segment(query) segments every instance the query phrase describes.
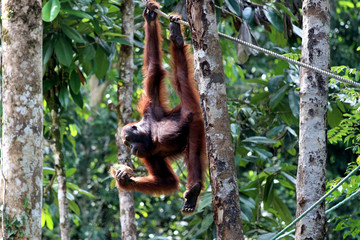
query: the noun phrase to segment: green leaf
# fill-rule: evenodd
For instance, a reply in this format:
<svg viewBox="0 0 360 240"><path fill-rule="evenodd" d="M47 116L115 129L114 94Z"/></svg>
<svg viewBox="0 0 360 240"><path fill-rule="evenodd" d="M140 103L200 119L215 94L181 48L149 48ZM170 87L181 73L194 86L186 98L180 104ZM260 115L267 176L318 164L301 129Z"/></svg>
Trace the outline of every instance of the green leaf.
<svg viewBox="0 0 360 240"><path fill-rule="evenodd" d="M211 224L212 224L214 220L212 214L209 213L203 220L202 218L200 229L196 232L194 236L197 236L208 230Z"/></svg>
<svg viewBox="0 0 360 240"><path fill-rule="evenodd" d="M241 12L241 10L239 4L236 0L225 0L226 3L230 11L234 13L239 16L240 16Z"/></svg>
<svg viewBox="0 0 360 240"><path fill-rule="evenodd" d="M74 174L75 173L77 169L75 168L71 168L67 170L66 171L65 175L66 173L66 177L68 177Z"/></svg>
<svg viewBox="0 0 360 240"><path fill-rule="evenodd" d="M336 105L331 105L332 109L332 111L328 110L327 113L327 117L328 123L331 128L334 128L338 126L343 118L343 114L342 113Z"/></svg>
<svg viewBox="0 0 360 240"><path fill-rule="evenodd" d="M338 1L339 6L345 7L346 9L346 7L351 8L355 8L354 2L353 4L351 1Z"/></svg>
<svg viewBox="0 0 360 240"><path fill-rule="evenodd" d="M260 158L265 160L272 157L273 155L272 153L263 149L257 148L255 146L254 150L259 156Z"/></svg>
<svg viewBox="0 0 360 240"><path fill-rule="evenodd" d="M79 206L74 202L76 201L69 200L68 203L69 203L69 207L76 215L80 216L80 212L81 214Z"/></svg>
<svg viewBox="0 0 360 240"><path fill-rule="evenodd" d="M287 224L288 224L292 221L292 217L290 211L286 205L284 203L277 195L278 194L274 193L272 204L273 207L276 212L280 217L282 221L283 221Z"/></svg>
<svg viewBox="0 0 360 240"><path fill-rule="evenodd" d="M114 42L130 46L132 46L132 44L128 41L124 39L120 38L111 38L113 39L108 39L107 42Z"/></svg>
<svg viewBox="0 0 360 240"><path fill-rule="evenodd" d="M71 65L73 56L73 52L71 43L70 43L62 36L60 36L57 40L55 44L55 53L57 58L60 63L68 67Z"/></svg>
<svg viewBox="0 0 360 240"><path fill-rule="evenodd" d="M252 136L254 137L249 137L243 140L243 142L246 142L258 144L273 144L277 143L277 141L261 136Z"/></svg>
<svg viewBox="0 0 360 240"><path fill-rule="evenodd" d="M274 92L278 89L280 85L283 81L284 80L284 76L282 75L277 75L273 77L269 80L268 85L269 92L273 93Z"/></svg>
<svg viewBox="0 0 360 240"><path fill-rule="evenodd" d="M212 196L211 192L207 192L201 195L199 204L197 210L197 212L199 212L207 206L210 206L212 203Z"/></svg>
<svg viewBox="0 0 360 240"><path fill-rule="evenodd" d="M42 17L44 21L49 22L53 21L56 18L60 11L60 4L59 0L50 0L43 6L42 11Z"/></svg>
<svg viewBox="0 0 360 240"><path fill-rule="evenodd" d="M66 86L62 86L60 90L59 97L60 104L65 108L68 106L69 100L69 92Z"/></svg>
<svg viewBox="0 0 360 240"><path fill-rule="evenodd" d="M251 7L248 7L244 8L242 15L243 19L249 23L251 23L253 21L254 17L254 11Z"/></svg>
<svg viewBox="0 0 360 240"><path fill-rule="evenodd" d="M96 52L95 59L95 75L100 79L104 77L105 77L109 67L109 62L107 58L107 56L101 47L98 47Z"/></svg>
<svg viewBox="0 0 360 240"><path fill-rule="evenodd" d="M83 52L84 60L86 61L90 61L95 58L96 54L96 51L94 47L92 46L94 45L90 45L86 47Z"/></svg>
<svg viewBox="0 0 360 240"><path fill-rule="evenodd" d="M299 109L300 99L298 94L294 89L290 89L288 93L288 97L289 103L290 108L294 117L298 118L299 116Z"/></svg>
<svg viewBox="0 0 360 240"><path fill-rule="evenodd" d="M62 31L66 34L65 35L76 42L81 43L87 43L87 42L81 35L78 31L71 27L62 24L61 27Z"/></svg>
<svg viewBox="0 0 360 240"><path fill-rule="evenodd" d="M281 88L274 94L272 96L270 99L269 105L271 109L273 109L278 105L285 95L286 92L289 86L287 85L285 85Z"/></svg>
<svg viewBox="0 0 360 240"><path fill-rule="evenodd" d="M81 92L80 92L77 94L76 94L71 90L73 89L70 89L70 93L72 98L73 98L73 100L75 103L76 104L81 108L83 108L84 104L83 102L83 98L81 94Z"/></svg>
<svg viewBox="0 0 360 240"><path fill-rule="evenodd" d="M282 33L284 31L282 18L278 15L274 9L270 8L266 8L265 10L264 8L264 13L266 17L275 28L277 30Z"/></svg>
<svg viewBox="0 0 360 240"><path fill-rule="evenodd" d="M63 9L65 12L71 15L77 16L77 17L85 19L92 19L94 18L90 15L82 11L75 10L71 9Z"/></svg>
<svg viewBox="0 0 360 240"><path fill-rule="evenodd" d="M46 217L44 209L42 209L41 223L41 226L44 227L45 225L45 215Z"/></svg>
<svg viewBox="0 0 360 240"><path fill-rule="evenodd" d="M46 93L48 91L56 84L56 80L54 79L46 79L48 78L44 79L43 84L43 93Z"/></svg>
<svg viewBox="0 0 360 240"><path fill-rule="evenodd" d="M45 175L54 174L55 170L54 168L47 167L43 167L43 174Z"/></svg>
<svg viewBox="0 0 360 240"><path fill-rule="evenodd" d="M71 73L70 82L70 87L72 91L76 94L78 94L80 90L81 84L80 77L76 71L74 71Z"/></svg>
<svg viewBox="0 0 360 240"><path fill-rule="evenodd" d="M48 62L52 55L54 50L54 43L50 38L46 38L46 39L43 44L43 65L44 65Z"/></svg>
<svg viewBox="0 0 360 240"><path fill-rule="evenodd" d="M274 175L271 175L267 178L264 190L264 208L267 209L269 207L273 200L274 194L273 188L274 184Z"/></svg>
<svg viewBox="0 0 360 240"><path fill-rule="evenodd" d="M296 22L298 22L297 18L296 17L287 7L282 4L278 2L273 3L279 8L281 9L287 14Z"/></svg>
<svg viewBox="0 0 360 240"><path fill-rule="evenodd" d="M95 196L89 192L83 189L82 189L78 186L72 183L69 183L69 182L65 185L70 189L72 189L79 192L80 193L85 195L91 198L95 198Z"/></svg>
<svg viewBox="0 0 360 240"><path fill-rule="evenodd" d="M45 219L46 225L48 229L53 230L54 226L54 225L51 214L50 213L47 208L46 210L45 208Z"/></svg>
<svg viewBox="0 0 360 240"><path fill-rule="evenodd" d="M285 125L281 125L279 126L273 127L273 128L269 130L266 134L266 137L269 137L276 136L284 132L285 128Z"/></svg>
<svg viewBox="0 0 360 240"><path fill-rule="evenodd" d="M273 237L277 234L275 233L265 233L267 234L258 235L260 236L256 239L261 240L265 240L272 239L272 237Z"/></svg>

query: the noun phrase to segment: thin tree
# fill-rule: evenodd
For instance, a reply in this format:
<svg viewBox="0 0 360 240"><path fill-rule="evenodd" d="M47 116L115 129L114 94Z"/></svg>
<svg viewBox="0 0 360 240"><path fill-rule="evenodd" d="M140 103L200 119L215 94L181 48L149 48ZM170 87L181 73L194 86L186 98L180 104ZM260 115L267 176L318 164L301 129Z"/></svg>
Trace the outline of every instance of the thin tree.
<svg viewBox="0 0 360 240"><path fill-rule="evenodd" d="M326 146L327 140L326 133L327 129L328 79L324 76L301 67L300 74L300 114L299 155L296 190L297 192L297 216L304 212L324 194L326 189L326 165L327 151ZM330 17L330 9L328 0L305 0L303 3L303 26L302 49L302 61L313 66L326 70L329 69L330 56L329 41ZM295 239L325 239L325 224L326 220L324 204L320 204L300 221L296 225L296 235Z"/></svg>
<svg viewBox="0 0 360 240"><path fill-rule="evenodd" d="M70 228L69 209L69 205L67 197L65 162L64 156L62 148L63 148L61 132L61 115L60 110L61 108L59 100L57 96L59 95L59 86L55 85L46 95L46 99L50 112L52 123L50 130L52 137L52 142L50 146L54 156L55 166L55 174L57 174L58 190L58 198L60 226L61 239L66 240L70 239Z"/></svg>
<svg viewBox="0 0 360 240"><path fill-rule="evenodd" d="M4 181L1 181L1 204L3 208L2 216L6 224L5 228L6 234L2 230L1 237L11 239L41 239L42 182L43 177L42 173L43 157L42 145L43 141L42 71L42 0L21 0L17 1L7 0L2 0L2 52L3 56L2 81L3 91L2 98L3 104L2 167L6 183L6 189L4 189ZM3 198L4 190L6 194Z"/></svg>
<svg viewBox="0 0 360 240"><path fill-rule="evenodd" d="M200 99L205 122L207 146L213 201L214 220L217 227L217 239L244 239L242 230L241 215L234 157L229 124L228 110L226 102L226 91L224 71L222 61L222 55L218 37L214 2L211 0L187 0L187 11L191 32L194 51L195 77L199 84Z"/></svg>
<svg viewBox="0 0 360 240"><path fill-rule="evenodd" d="M117 126L116 143L118 150L118 162L133 168L131 161L131 155L130 150L122 143L121 136L121 131L124 125L125 125L131 121L132 107L132 95L134 66L133 59L133 53L134 19L134 0L124 0L121 5L122 23L122 34L126 36L126 40L131 44L129 45L122 44L119 55L119 61L120 65L119 70L120 81L118 83L117 97L118 101L115 111L117 115ZM120 214L120 220L122 232L122 239L131 240L136 240L136 235L135 214L133 193L128 191L119 190Z"/></svg>

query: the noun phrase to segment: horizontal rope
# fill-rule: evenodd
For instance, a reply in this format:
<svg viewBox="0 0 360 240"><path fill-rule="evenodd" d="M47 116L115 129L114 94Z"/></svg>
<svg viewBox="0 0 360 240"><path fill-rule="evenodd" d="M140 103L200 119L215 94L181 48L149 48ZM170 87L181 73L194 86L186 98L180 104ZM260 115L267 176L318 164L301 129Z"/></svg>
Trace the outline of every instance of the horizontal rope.
<svg viewBox="0 0 360 240"><path fill-rule="evenodd" d="M282 55L263 48L237 38L232 37L227 35L220 32L218 32L219 36L230 40L236 42L264 53L299 66L309 69L313 71L332 78L336 79L341 82L349 84L356 87L360 88L360 83L350 80L332 73L328 71L323 70L305 63L300 62ZM170 19L170 15L167 14L158 9L156 9L153 11L165 18ZM178 20L177 23L184 25L189 26L188 22L182 20Z"/></svg>

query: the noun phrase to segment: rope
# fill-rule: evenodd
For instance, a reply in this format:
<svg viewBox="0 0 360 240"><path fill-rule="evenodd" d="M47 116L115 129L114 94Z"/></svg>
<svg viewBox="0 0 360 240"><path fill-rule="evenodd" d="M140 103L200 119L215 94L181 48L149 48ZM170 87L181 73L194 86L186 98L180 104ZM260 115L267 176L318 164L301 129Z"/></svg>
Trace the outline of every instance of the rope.
<svg viewBox="0 0 360 240"><path fill-rule="evenodd" d="M272 240L276 240L280 239L279 237L283 234L299 221L306 215L311 211L318 205L323 201L333 192L337 189L348 179L360 169L360 165L359 165L345 177L336 185L322 197L317 201L308 209L304 212L298 217L289 224L282 230L270 239Z"/></svg>
<svg viewBox="0 0 360 240"><path fill-rule="evenodd" d="M360 83L350 80L332 73L328 71L323 70L305 63L300 62L271 51L260 47L250 43L237 38L232 37L222 33L218 32L219 36L230 40L246 46L257 50L268 55L272 56L299 66L309 69L313 71L329 77L332 78L336 79L341 82L349 84L356 87L360 88ZM158 9L156 9L153 11L165 18L170 19L170 16L167 14ZM190 26L188 22L181 20L176 21L176 22L183 25Z"/></svg>

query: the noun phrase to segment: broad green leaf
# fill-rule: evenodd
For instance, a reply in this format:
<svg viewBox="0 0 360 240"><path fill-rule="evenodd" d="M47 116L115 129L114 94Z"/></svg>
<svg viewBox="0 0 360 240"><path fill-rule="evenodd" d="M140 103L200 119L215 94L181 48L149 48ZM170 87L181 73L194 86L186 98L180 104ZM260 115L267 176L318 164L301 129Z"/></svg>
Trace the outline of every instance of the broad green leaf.
<svg viewBox="0 0 360 240"><path fill-rule="evenodd" d="M68 200L69 206L69 207L75 214L79 216L81 212L80 213L80 209L79 207L75 202L75 201L70 200L69 202Z"/></svg>
<svg viewBox="0 0 360 240"><path fill-rule="evenodd" d="M44 209L42 209L41 223L41 226L44 227L45 225L45 215L46 217Z"/></svg>
<svg viewBox="0 0 360 240"><path fill-rule="evenodd" d="M287 173L283 171L281 173L287 180L293 184L294 187L296 184L296 179Z"/></svg>
<svg viewBox="0 0 360 240"><path fill-rule="evenodd" d="M249 23L251 23L253 21L254 15L254 11L251 7L248 7L244 8L242 15L243 19Z"/></svg>
<svg viewBox="0 0 360 240"><path fill-rule="evenodd" d="M293 28L293 32L299 37L302 38L302 29L293 24L292 23Z"/></svg>
<svg viewBox="0 0 360 240"><path fill-rule="evenodd" d="M272 157L273 155L272 153L263 149L257 148L255 146L254 150L259 156L260 158L265 160Z"/></svg>
<svg viewBox="0 0 360 240"><path fill-rule="evenodd" d="M250 99L252 100L250 100L252 104L257 105L263 102L264 102L265 98L266 100L270 94L269 92L261 92L263 93L259 93L255 95L255 96Z"/></svg>
<svg viewBox="0 0 360 240"><path fill-rule="evenodd" d="M207 192L201 195L199 205L198 204L197 212L199 212L204 208L207 206L211 205L212 201L212 197L211 192Z"/></svg>
<svg viewBox="0 0 360 240"><path fill-rule="evenodd" d="M225 2L226 2L229 9L229 10L239 16L240 16L241 12L241 11L238 1L234 0L225 0Z"/></svg>
<svg viewBox="0 0 360 240"><path fill-rule="evenodd" d="M60 90L59 97L60 104L65 108L68 106L69 100L69 92L66 86L62 86Z"/></svg>
<svg viewBox="0 0 360 240"><path fill-rule="evenodd" d="M264 13L266 17L275 28L276 29L280 32L282 33L284 31L282 18L277 14L275 10L271 8L266 8L268 9L264 9Z"/></svg>
<svg viewBox="0 0 360 240"><path fill-rule="evenodd" d="M294 117L298 118L299 116L299 109L300 99L298 94L294 89L290 89L288 93L288 97L289 103L290 108Z"/></svg>
<svg viewBox="0 0 360 240"><path fill-rule="evenodd" d="M328 123L331 128L334 128L338 126L343 118L343 114L342 113L336 105L331 105L332 109L332 111L328 110L327 113L327 117Z"/></svg>
<svg viewBox="0 0 360 240"><path fill-rule="evenodd" d="M338 1L339 6L353 8L355 8L354 2L353 4L351 1Z"/></svg>
<svg viewBox="0 0 360 240"><path fill-rule="evenodd" d="M65 173L66 177L68 177L72 175L76 172L77 169L75 168L71 168L65 171L67 172Z"/></svg>
<svg viewBox="0 0 360 240"><path fill-rule="evenodd" d="M82 189L78 186L72 183L68 182L67 182L66 186L70 189L72 189L77 191L82 194L83 194L92 198L95 198L95 196L89 192L83 189Z"/></svg>
<svg viewBox="0 0 360 240"><path fill-rule="evenodd" d="M55 171L54 168L47 167L43 167L43 174L45 175L54 174Z"/></svg>
<svg viewBox="0 0 360 240"><path fill-rule="evenodd" d="M285 85L281 88L274 94L272 96L270 99L269 105L271 109L273 109L278 105L285 95L286 92L289 86L287 85Z"/></svg>
<svg viewBox="0 0 360 240"><path fill-rule="evenodd" d="M280 217L282 221L283 221L287 224L288 224L292 221L292 217L289 209L279 197L278 197L276 193L274 193L272 205L274 209Z"/></svg>
<svg viewBox="0 0 360 240"><path fill-rule="evenodd" d="M269 92L272 93L276 91L279 87L282 82L283 82L284 78L284 76L282 75L277 75L273 77L269 80L268 85Z"/></svg>
<svg viewBox="0 0 360 240"><path fill-rule="evenodd" d="M210 226L213 222L214 220L212 214L209 213L204 219L202 219L200 228L195 234L195 236L197 236L208 230Z"/></svg>
<svg viewBox="0 0 360 240"><path fill-rule="evenodd" d="M267 209L269 207L273 200L274 194L273 188L274 184L274 175L271 175L267 178L264 190L264 208Z"/></svg>
<svg viewBox="0 0 360 240"><path fill-rule="evenodd" d="M48 229L53 230L54 226L54 225L51 214L50 213L46 208L45 210L45 219L46 225Z"/></svg>
<svg viewBox="0 0 360 240"><path fill-rule="evenodd" d="M69 126L70 132L72 137L76 137L77 135L77 129L75 124L70 124Z"/></svg>
<svg viewBox="0 0 360 240"><path fill-rule="evenodd" d="M71 65L73 56L73 52L71 43L69 43L67 39L62 36L60 36L57 40L55 44L55 50L56 56L59 62L64 65L68 67Z"/></svg>
<svg viewBox="0 0 360 240"><path fill-rule="evenodd" d="M287 45L287 39L285 38L283 33L279 31L272 25L270 25L271 33L269 33L269 40L270 38L271 42L276 43L282 48L285 48Z"/></svg>
<svg viewBox="0 0 360 240"><path fill-rule="evenodd" d="M281 126L276 126L271 129L266 133L266 137L269 137L276 136L284 132L285 129L285 125L279 125Z"/></svg>
<svg viewBox="0 0 360 240"><path fill-rule="evenodd" d="M287 7L282 4L278 2L273 3L279 8L281 9L286 13L296 22L298 22L297 18L296 17Z"/></svg>
<svg viewBox="0 0 360 240"><path fill-rule="evenodd" d="M60 11L60 4L59 0L50 0L43 6L42 11L42 17L44 21L49 22L53 21L56 18Z"/></svg>
<svg viewBox="0 0 360 240"><path fill-rule="evenodd" d="M48 79L46 78L43 82L43 93L45 93L51 89L56 83L56 81L52 79Z"/></svg>
<svg viewBox="0 0 360 240"><path fill-rule="evenodd" d="M258 235L260 236L256 239L261 240L268 240L273 238L271 237L273 237L278 233L265 233L267 234Z"/></svg>
<svg viewBox="0 0 360 240"><path fill-rule="evenodd" d="M54 43L50 38L46 38L46 39L43 44L43 65L45 65L49 60L53 53L54 49Z"/></svg>
<svg viewBox="0 0 360 240"><path fill-rule="evenodd" d="M76 94L71 90L73 89L70 89L70 93L72 98L73 98L73 100L75 103L76 104L81 108L83 108L84 104L83 102L83 98L81 94L81 92L80 92L77 94Z"/></svg>
<svg viewBox="0 0 360 240"><path fill-rule="evenodd" d="M87 42L81 35L78 31L71 27L62 24L61 27L62 31L64 32L66 36L78 43L87 43Z"/></svg>
<svg viewBox="0 0 360 240"><path fill-rule="evenodd" d="M70 87L72 91L76 94L78 94L80 90L81 84L80 77L76 71L74 71L71 73L70 82Z"/></svg>
<svg viewBox="0 0 360 240"><path fill-rule="evenodd" d="M101 79L104 77L108 70L109 66L109 62L107 58L107 56L104 51L101 47L98 47L96 52L95 61L95 73L98 78Z"/></svg>
<svg viewBox="0 0 360 240"><path fill-rule="evenodd" d="M249 137L243 140L243 142L246 142L258 144L273 144L277 143L277 141L261 136L252 136L254 137Z"/></svg>
<svg viewBox="0 0 360 240"><path fill-rule="evenodd" d="M255 205L256 205L255 201L251 198L248 197L241 194L239 195L241 204L242 219L244 216L244 219L252 219L253 215L253 214L252 210L255 209ZM246 220L249 221L251 220Z"/></svg>
<svg viewBox="0 0 360 240"><path fill-rule="evenodd" d="M92 19L94 18L90 15L82 11L75 10L71 9L64 9L65 12L72 15L76 16L80 18L87 19Z"/></svg>
<svg viewBox="0 0 360 240"><path fill-rule="evenodd" d="M90 45L86 47L83 52L84 60L86 61L90 61L95 58L96 54L96 51L93 45Z"/></svg>

